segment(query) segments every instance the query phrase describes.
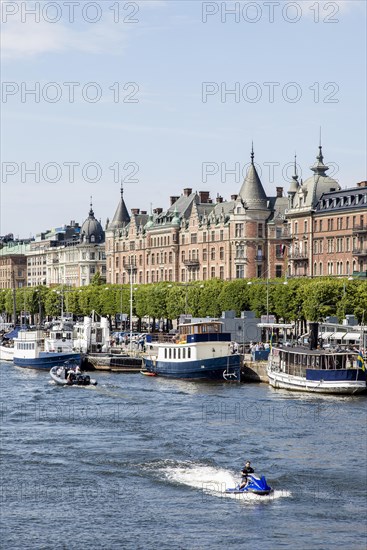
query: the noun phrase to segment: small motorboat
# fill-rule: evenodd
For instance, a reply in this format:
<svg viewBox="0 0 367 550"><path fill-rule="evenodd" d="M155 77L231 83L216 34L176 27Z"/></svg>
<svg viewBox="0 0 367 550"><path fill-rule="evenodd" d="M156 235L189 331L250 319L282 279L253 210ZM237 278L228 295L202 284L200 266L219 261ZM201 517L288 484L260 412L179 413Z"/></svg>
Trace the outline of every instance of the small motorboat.
<svg viewBox="0 0 367 550"><path fill-rule="evenodd" d="M91 379L90 376L81 372L78 366L67 361L63 365L59 366L55 366L51 368L50 373L51 377L58 385L67 386L82 386L97 385L97 381L95 379Z"/></svg>
<svg viewBox="0 0 367 550"><path fill-rule="evenodd" d="M240 484L234 488L226 489L226 493L236 494L253 493L251 494L261 495L265 496L270 494L273 490L267 483L264 476L258 477L252 474L248 474L248 480L247 485L240 489Z"/></svg>
<svg viewBox="0 0 367 550"><path fill-rule="evenodd" d="M151 372L147 370L140 370L140 372L142 375L149 376L156 376L158 375L154 372Z"/></svg>

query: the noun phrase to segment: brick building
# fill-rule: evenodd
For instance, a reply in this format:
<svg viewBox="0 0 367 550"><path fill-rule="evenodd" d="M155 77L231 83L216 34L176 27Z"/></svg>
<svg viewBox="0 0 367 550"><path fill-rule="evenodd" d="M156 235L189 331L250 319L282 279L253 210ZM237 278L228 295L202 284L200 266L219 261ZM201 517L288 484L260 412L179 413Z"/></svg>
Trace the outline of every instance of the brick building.
<svg viewBox="0 0 367 550"><path fill-rule="evenodd" d="M254 154L252 150L250 167L238 194L232 195L230 201L225 201L218 195L214 203L207 191L194 192L191 188L184 189L182 195L170 197L170 207L165 211L157 207L150 215L137 209L132 209L130 218L121 192L121 198L112 221L106 228L106 267L107 283L127 283L132 265L136 274L135 283L153 283L163 281L181 282L219 278L226 280L239 278L284 276L285 270L285 244L289 241L285 212L288 202L280 186L275 197L267 197L254 164Z"/></svg>
<svg viewBox="0 0 367 550"><path fill-rule="evenodd" d="M106 276L109 283L127 283L133 269L135 283L153 283L162 281L181 282L218 278L229 280L238 278L337 275L365 274L367 269L367 216L366 181L349 190L342 190L337 181L327 175L328 168L323 161L321 144L315 164L310 168L313 173L305 182L299 182L296 168L287 196L283 196L283 187L277 187L275 196L267 197L255 166L253 150L251 154L251 163L244 181L238 193L225 202L219 194L213 202L207 191L196 192L187 187L180 196L171 196L169 209L156 208L150 215L136 208L129 215L121 190L121 198L112 221L106 228Z"/></svg>
<svg viewBox="0 0 367 550"><path fill-rule="evenodd" d="M27 274L27 260L26 255L30 246L29 241L9 241L4 244L0 250L0 289L19 288L26 286Z"/></svg>

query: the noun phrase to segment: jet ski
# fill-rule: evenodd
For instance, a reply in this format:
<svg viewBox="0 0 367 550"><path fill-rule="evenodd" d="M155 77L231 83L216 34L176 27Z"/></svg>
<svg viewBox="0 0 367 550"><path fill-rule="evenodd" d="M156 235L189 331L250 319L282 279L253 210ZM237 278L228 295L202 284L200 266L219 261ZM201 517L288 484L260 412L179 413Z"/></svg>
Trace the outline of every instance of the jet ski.
<svg viewBox="0 0 367 550"><path fill-rule="evenodd" d="M250 493L258 495L269 495L273 490L267 483L264 476L258 477L252 474L248 474L248 481L246 485L240 490L240 484L233 488L226 489L225 493L238 494Z"/></svg>

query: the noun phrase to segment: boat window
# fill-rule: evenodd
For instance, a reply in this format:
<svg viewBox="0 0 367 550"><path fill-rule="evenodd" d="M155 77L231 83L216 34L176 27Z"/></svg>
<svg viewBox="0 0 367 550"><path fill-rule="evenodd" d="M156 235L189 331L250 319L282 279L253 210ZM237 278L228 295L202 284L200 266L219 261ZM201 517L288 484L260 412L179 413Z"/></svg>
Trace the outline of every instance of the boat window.
<svg viewBox="0 0 367 550"><path fill-rule="evenodd" d="M186 349L184 347L182 350L182 358L185 359L185 353Z"/></svg>
<svg viewBox="0 0 367 550"><path fill-rule="evenodd" d="M191 356L191 348L188 348L187 351L187 357L190 358Z"/></svg>
<svg viewBox="0 0 367 550"><path fill-rule="evenodd" d="M169 359L171 359L171 354L172 350L173 349L169 348Z"/></svg>
<svg viewBox="0 0 367 550"><path fill-rule="evenodd" d="M173 352L173 359L176 359L176 350L174 347Z"/></svg>
<svg viewBox="0 0 367 550"><path fill-rule="evenodd" d="M178 349L177 352L177 358L180 359L180 349Z"/></svg>
<svg viewBox="0 0 367 550"><path fill-rule="evenodd" d="M167 348L164 348L164 356L166 360L167 358Z"/></svg>

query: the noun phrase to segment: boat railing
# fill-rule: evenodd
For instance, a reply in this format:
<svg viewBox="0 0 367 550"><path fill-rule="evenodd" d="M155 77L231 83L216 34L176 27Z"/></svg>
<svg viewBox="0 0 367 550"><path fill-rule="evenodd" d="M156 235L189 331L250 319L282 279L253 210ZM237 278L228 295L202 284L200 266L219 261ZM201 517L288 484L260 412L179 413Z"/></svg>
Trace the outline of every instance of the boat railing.
<svg viewBox="0 0 367 550"><path fill-rule="evenodd" d="M169 343L173 344L174 343L178 343L178 335L174 335L159 333L152 333L147 335L146 339L147 343Z"/></svg>

